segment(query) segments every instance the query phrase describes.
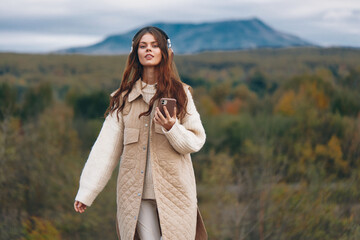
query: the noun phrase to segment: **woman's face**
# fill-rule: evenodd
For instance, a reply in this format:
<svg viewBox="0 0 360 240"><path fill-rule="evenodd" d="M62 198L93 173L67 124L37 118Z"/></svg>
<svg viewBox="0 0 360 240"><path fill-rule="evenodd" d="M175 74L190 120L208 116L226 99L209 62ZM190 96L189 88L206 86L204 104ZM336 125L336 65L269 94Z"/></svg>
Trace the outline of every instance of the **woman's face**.
<svg viewBox="0 0 360 240"><path fill-rule="evenodd" d="M162 57L160 48L157 41L152 34L148 33L145 33L140 40L139 46L138 49L138 57L140 62L144 67L148 67L157 66L161 61Z"/></svg>

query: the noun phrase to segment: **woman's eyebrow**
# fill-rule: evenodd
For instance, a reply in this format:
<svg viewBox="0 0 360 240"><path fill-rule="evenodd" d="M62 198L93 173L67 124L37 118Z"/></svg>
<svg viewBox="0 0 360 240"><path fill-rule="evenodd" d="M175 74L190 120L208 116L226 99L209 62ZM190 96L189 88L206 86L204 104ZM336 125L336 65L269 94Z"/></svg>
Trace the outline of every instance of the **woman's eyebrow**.
<svg viewBox="0 0 360 240"><path fill-rule="evenodd" d="M140 44L143 43L145 44L149 42L147 42L142 41L141 43L140 41ZM156 41L152 41L154 42L150 42L151 43L159 43Z"/></svg>

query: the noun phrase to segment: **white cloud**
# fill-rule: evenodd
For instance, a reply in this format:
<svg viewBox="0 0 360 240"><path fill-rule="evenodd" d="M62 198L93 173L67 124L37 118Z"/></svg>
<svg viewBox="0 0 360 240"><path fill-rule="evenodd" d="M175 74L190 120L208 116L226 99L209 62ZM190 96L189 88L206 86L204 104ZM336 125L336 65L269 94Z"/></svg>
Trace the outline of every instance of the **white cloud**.
<svg viewBox="0 0 360 240"><path fill-rule="evenodd" d="M28 52L46 52L70 47L87 45L95 43L101 40L103 36L79 35L75 35L43 34L36 34L29 32L0 32L1 37L0 40L0 51L14 51L19 52L23 51Z"/></svg>
<svg viewBox="0 0 360 240"><path fill-rule="evenodd" d="M54 16L65 16L68 12L66 5L67 1L55 0L50 1L40 0L13 0L1 5L0 14L1 18L12 17L32 17L30 16L36 17L45 16L49 17Z"/></svg>
<svg viewBox="0 0 360 240"><path fill-rule="evenodd" d="M323 18L324 20L337 21L351 18L356 17L355 11L347 9L343 9L338 10L331 10L324 13Z"/></svg>

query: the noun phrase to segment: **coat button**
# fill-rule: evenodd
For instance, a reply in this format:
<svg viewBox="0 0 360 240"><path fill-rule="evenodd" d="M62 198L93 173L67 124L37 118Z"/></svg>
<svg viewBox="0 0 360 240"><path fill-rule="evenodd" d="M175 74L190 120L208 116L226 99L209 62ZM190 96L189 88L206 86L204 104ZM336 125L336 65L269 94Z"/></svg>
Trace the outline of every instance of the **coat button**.
<svg viewBox="0 0 360 240"><path fill-rule="evenodd" d="M141 171L141 174L145 173L143 172L145 171Z"/></svg>
<svg viewBox="0 0 360 240"><path fill-rule="evenodd" d="M141 196L141 193L138 193L138 196Z"/></svg>
<svg viewBox="0 0 360 240"><path fill-rule="evenodd" d="M134 216L135 221L136 220L136 216Z"/></svg>
<svg viewBox="0 0 360 240"><path fill-rule="evenodd" d="M146 148L147 147L143 146L143 150L146 150Z"/></svg>
<svg viewBox="0 0 360 240"><path fill-rule="evenodd" d="M145 126L146 127L149 125L146 123Z"/></svg>

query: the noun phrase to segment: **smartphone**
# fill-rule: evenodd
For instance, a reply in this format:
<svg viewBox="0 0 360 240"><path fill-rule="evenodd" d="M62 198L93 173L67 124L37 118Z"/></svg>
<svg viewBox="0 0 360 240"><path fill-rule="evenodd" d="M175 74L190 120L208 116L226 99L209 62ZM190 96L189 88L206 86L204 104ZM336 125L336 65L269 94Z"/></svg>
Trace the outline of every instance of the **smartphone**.
<svg viewBox="0 0 360 240"><path fill-rule="evenodd" d="M161 98L160 101L159 109L161 113L162 113L165 118L166 116L163 106L164 107L165 105L167 109L171 117L172 117L174 113L174 109L176 106L176 99L172 98Z"/></svg>

